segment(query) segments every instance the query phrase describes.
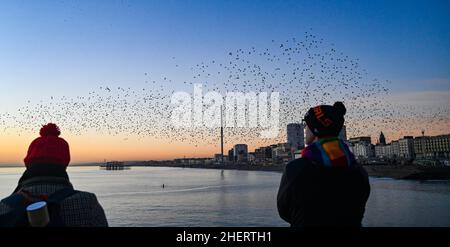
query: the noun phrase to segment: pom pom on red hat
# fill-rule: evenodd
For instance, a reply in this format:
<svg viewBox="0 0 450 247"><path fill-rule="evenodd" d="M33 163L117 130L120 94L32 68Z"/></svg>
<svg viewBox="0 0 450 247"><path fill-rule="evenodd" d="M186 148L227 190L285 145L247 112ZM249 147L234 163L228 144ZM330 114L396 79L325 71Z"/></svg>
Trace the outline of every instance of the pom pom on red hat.
<svg viewBox="0 0 450 247"><path fill-rule="evenodd" d="M59 128L56 124L52 123L48 123L48 124L43 126L40 130L40 132L39 132L41 137L53 136L58 137L61 133Z"/></svg>

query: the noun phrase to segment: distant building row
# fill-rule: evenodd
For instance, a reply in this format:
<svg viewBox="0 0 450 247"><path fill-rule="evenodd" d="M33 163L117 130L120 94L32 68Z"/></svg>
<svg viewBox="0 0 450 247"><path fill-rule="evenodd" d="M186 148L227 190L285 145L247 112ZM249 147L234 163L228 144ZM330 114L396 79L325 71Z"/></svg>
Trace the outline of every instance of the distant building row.
<svg viewBox="0 0 450 247"><path fill-rule="evenodd" d="M370 137L363 137L351 138L348 141L350 148L357 158L362 159L376 158L387 159L449 159L450 157L450 134L435 136L419 136L421 137L405 136L398 140L393 141L387 145L384 136L382 132L380 135L379 142L375 145L371 144Z"/></svg>

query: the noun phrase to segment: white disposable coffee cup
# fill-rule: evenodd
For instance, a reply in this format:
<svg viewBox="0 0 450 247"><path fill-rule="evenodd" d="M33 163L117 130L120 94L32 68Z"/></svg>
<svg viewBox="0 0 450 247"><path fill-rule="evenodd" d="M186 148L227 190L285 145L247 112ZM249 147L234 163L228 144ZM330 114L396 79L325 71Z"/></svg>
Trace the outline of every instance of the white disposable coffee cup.
<svg viewBox="0 0 450 247"><path fill-rule="evenodd" d="M48 204L44 201L41 201L31 204L26 208L29 222L31 227L43 227L47 226L50 221L49 216L47 205Z"/></svg>

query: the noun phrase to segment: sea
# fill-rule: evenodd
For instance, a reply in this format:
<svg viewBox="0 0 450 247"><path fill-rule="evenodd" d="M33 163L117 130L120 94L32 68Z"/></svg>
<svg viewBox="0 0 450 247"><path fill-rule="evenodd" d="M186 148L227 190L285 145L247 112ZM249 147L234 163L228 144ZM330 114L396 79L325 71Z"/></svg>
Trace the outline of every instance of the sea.
<svg viewBox="0 0 450 247"><path fill-rule="evenodd" d="M221 226L230 227L234 226L257 227L285 227L290 226L279 217L276 204L276 196L281 177L280 172L232 170L155 167L133 167L127 170L103 170L98 167L68 167L68 173L72 183L76 189L95 193L105 212L110 226L125 227L208 227ZM370 177L371 191L363 221L364 227L450 227L450 181L412 181ZM0 168L0 197L3 198L11 194L24 170L18 167L10 168Z"/></svg>

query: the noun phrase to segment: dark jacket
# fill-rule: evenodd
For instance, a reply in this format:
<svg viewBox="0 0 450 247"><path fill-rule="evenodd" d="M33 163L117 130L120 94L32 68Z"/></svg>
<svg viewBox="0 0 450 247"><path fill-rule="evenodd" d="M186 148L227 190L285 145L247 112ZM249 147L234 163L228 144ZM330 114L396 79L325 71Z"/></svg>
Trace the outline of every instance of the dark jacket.
<svg viewBox="0 0 450 247"><path fill-rule="evenodd" d="M103 208L99 203L94 193L79 191L77 192L64 199L60 204L60 216L65 226L76 227L90 226L93 227L107 227L108 225ZM26 170L20 179L17 187L14 191L13 194L23 190L31 193L34 195L44 195L49 196L57 191L68 188L73 188L64 167L55 165L35 165ZM4 203L0 201L0 216L5 215L13 209ZM0 226L2 226L2 222L0 222Z"/></svg>
<svg viewBox="0 0 450 247"><path fill-rule="evenodd" d="M342 169L326 167L311 160L305 158L301 158L292 161L287 164L284 171L278 193L277 200L278 211L282 219L294 226L361 226L361 222L364 214L366 204L370 191L370 187L366 171L358 164L349 168Z"/></svg>

